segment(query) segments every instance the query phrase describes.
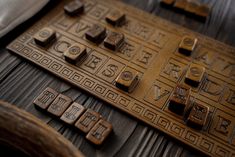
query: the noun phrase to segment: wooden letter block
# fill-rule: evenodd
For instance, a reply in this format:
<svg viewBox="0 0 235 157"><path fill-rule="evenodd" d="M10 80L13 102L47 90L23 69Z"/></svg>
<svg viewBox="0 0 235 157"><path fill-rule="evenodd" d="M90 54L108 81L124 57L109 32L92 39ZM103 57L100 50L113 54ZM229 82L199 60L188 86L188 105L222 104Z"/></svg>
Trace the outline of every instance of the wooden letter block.
<svg viewBox="0 0 235 157"><path fill-rule="evenodd" d="M63 121L68 124L74 124L76 120L80 117L85 110L85 108L81 105L75 102L73 102L70 107L66 110L60 118Z"/></svg>
<svg viewBox="0 0 235 157"><path fill-rule="evenodd" d="M179 85L179 83L174 90L172 95L170 99L170 101L168 107L169 110L177 114L183 115L181 114L183 114L186 107L188 103L190 94L191 92L191 88L187 87L183 85Z"/></svg>
<svg viewBox="0 0 235 157"><path fill-rule="evenodd" d="M107 18L105 18L108 23L114 26L120 26L124 23L126 18L125 14L121 12L116 10L112 10L106 17Z"/></svg>
<svg viewBox="0 0 235 157"><path fill-rule="evenodd" d="M68 107L72 102L72 99L71 98L66 96L62 94L59 94L49 107L47 111L52 114L56 116L61 116Z"/></svg>
<svg viewBox="0 0 235 157"><path fill-rule="evenodd" d="M197 42L197 38L195 38L191 36L184 36L182 40L179 45L179 52L188 56L192 54L190 53L195 49Z"/></svg>
<svg viewBox="0 0 235 157"><path fill-rule="evenodd" d="M88 109L78 120L75 124L75 126L83 132L86 133L88 133L91 129L98 121L101 117L102 116L98 113L90 109Z"/></svg>
<svg viewBox="0 0 235 157"><path fill-rule="evenodd" d="M75 43L76 44L74 44L65 51L64 54L65 60L70 63L75 64L82 61L87 54L86 49L87 48L83 45Z"/></svg>
<svg viewBox="0 0 235 157"><path fill-rule="evenodd" d="M186 74L185 79L185 83L186 83L194 87L197 87L199 85L203 78L205 72L205 68L202 66L192 63L189 68Z"/></svg>
<svg viewBox="0 0 235 157"><path fill-rule="evenodd" d="M51 43L51 42L55 40L56 36L56 34L54 30L48 27L45 27L43 28L33 36L35 43L41 46L45 47Z"/></svg>
<svg viewBox="0 0 235 157"><path fill-rule="evenodd" d="M201 4L203 5L198 6L198 7L195 12L196 16L197 19L203 22L205 22L206 18L209 16L210 12L210 10L211 10L209 6L207 5Z"/></svg>
<svg viewBox="0 0 235 157"><path fill-rule="evenodd" d="M57 92L51 88L47 87L34 101L33 103L37 106L43 109L49 108L48 107L55 99L58 95L58 92Z"/></svg>
<svg viewBox="0 0 235 157"><path fill-rule="evenodd" d="M75 0L71 2L64 6L64 12L69 15L72 16L74 16L80 14L84 12L84 4L81 2L77 0Z"/></svg>
<svg viewBox="0 0 235 157"><path fill-rule="evenodd" d="M209 112L209 107L207 106L205 106L201 104L195 103L191 110L189 115L187 119L187 125L193 128L198 129L202 129L202 128L206 123Z"/></svg>
<svg viewBox="0 0 235 157"><path fill-rule="evenodd" d="M135 70L128 67L126 67L120 74L117 78L116 81L116 87L117 87L127 92L132 92L138 83L139 81L138 71Z"/></svg>
<svg viewBox="0 0 235 157"><path fill-rule="evenodd" d="M196 11L196 10L200 5L199 1L197 0L188 0L188 2L185 8L185 11L187 15L194 15Z"/></svg>
<svg viewBox="0 0 235 157"><path fill-rule="evenodd" d="M86 136L86 140L87 139L93 143L97 145L101 145L103 142L108 136L112 131L112 125L108 122L102 119L98 121L95 125L89 132Z"/></svg>
<svg viewBox="0 0 235 157"><path fill-rule="evenodd" d="M184 12L185 7L187 4L187 0L176 0L173 6L174 10L178 12Z"/></svg>
<svg viewBox="0 0 235 157"><path fill-rule="evenodd" d="M124 40L124 34L115 32L109 32L109 33L105 39L104 42L104 46L109 49L114 51L116 50L123 44Z"/></svg>
<svg viewBox="0 0 235 157"><path fill-rule="evenodd" d="M85 34L86 39L97 44L101 42L105 37L106 35L106 28L100 25L96 24L94 24Z"/></svg>

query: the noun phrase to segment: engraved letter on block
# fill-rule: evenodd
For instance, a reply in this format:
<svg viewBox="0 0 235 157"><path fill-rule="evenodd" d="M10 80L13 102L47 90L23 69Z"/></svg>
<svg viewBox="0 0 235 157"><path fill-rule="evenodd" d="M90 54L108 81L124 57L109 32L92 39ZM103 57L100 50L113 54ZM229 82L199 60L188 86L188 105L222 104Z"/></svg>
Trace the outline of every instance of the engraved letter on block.
<svg viewBox="0 0 235 157"><path fill-rule="evenodd" d="M189 116L187 120L187 125L196 129L203 129L201 128L205 125L209 112L209 107L207 106L196 103L195 103L190 112Z"/></svg>
<svg viewBox="0 0 235 157"><path fill-rule="evenodd" d="M45 109L54 101L58 94L58 92L57 92L51 88L47 87L34 101L33 103L37 106L43 109Z"/></svg>
<svg viewBox="0 0 235 157"><path fill-rule="evenodd" d="M196 40L198 39L191 36L184 36L179 46L179 52L188 56L192 54L191 53L195 48L198 40Z"/></svg>
<svg viewBox="0 0 235 157"><path fill-rule="evenodd" d="M64 113L61 117L60 119L63 121L68 124L72 124L76 122L75 121L79 118L77 117L80 117L85 110L85 108L81 105L75 102L74 101L71 105Z"/></svg>
<svg viewBox="0 0 235 157"><path fill-rule="evenodd" d="M80 130L85 133L88 133L95 124L101 117L102 116L98 113L90 109L88 109L78 120L75 124L76 127Z"/></svg>
<svg viewBox="0 0 235 157"><path fill-rule="evenodd" d="M55 40L56 36L56 32L52 29L48 27L45 27L43 28L38 32L34 35L34 39L35 43L39 45L44 47L51 43L51 42Z"/></svg>
<svg viewBox="0 0 235 157"><path fill-rule="evenodd" d="M185 79L185 83L186 83L192 86L197 87L199 85L203 78L205 72L205 68L202 66L192 63L189 68L186 74Z"/></svg>
<svg viewBox="0 0 235 157"><path fill-rule="evenodd" d="M86 139L87 139L93 143L97 145L99 145L103 143L103 142L111 132L112 130L112 125L108 122L102 119L98 121L95 125L89 132L86 137Z"/></svg>
<svg viewBox="0 0 235 157"><path fill-rule="evenodd" d="M170 103L169 104L168 109L173 112L179 114L183 114L184 111L188 103L189 98L191 90L192 89L183 85L179 85L179 83L174 90L172 95L170 99Z"/></svg>
<svg viewBox="0 0 235 157"><path fill-rule="evenodd" d="M64 95L63 94L59 94L57 97L52 103L49 107L48 110L48 112L56 116L61 116L68 107L72 102L72 99L71 98Z"/></svg>

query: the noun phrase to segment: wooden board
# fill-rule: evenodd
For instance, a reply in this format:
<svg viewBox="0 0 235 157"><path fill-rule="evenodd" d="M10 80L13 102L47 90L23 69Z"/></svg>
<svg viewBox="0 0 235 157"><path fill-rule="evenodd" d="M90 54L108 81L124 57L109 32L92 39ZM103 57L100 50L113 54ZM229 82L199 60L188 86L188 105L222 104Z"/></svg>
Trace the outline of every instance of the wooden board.
<svg viewBox="0 0 235 157"><path fill-rule="evenodd" d="M119 2L101 1L86 1L86 12L83 16L71 18L64 15L63 10L63 2L59 6L24 33L9 45L8 49L28 59L50 71L60 77L89 92L122 110L130 114L177 139L209 155L226 155L231 156L235 154L234 149L235 141L233 132L234 128L235 119L233 115L235 109L234 105L235 75L234 71L235 49L214 40L190 31L161 19L126 5ZM167 109L168 99L171 94L173 89L178 82L183 83L185 73L188 67L191 62L197 63L206 67L207 77L198 88L193 89L191 96L191 100L207 105L210 109L210 117L205 128L201 131L197 131L186 126L181 117L174 114ZM113 52L108 50L101 44L98 46L89 42L84 38L84 34L92 23L99 23L105 26L108 30L119 31L124 33L126 37L126 44L122 52ZM141 73L141 79L139 84L131 94L121 91L115 87L114 82L115 78L125 66L133 68ZM89 50L89 57L79 66L74 66L67 63L63 60L62 53L68 45L76 42L85 45ZM58 40L52 46L47 49L42 49L35 45L31 36L44 26L49 26L57 31ZM177 48L181 38L186 34L195 35L199 40L199 44L196 50L191 57L185 57L177 52ZM104 21L105 16L114 6L123 11L127 14L127 24L120 28L113 28ZM103 71L111 64L117 65L118 69L114 76L108 78L103 75ZM95 69L90 69L87 65L92 57L98 57L102 60ZM152 57L147 64L139 61L143 53L150 53ZM217 127L222 127L223 131L218 131Z"/></svg>

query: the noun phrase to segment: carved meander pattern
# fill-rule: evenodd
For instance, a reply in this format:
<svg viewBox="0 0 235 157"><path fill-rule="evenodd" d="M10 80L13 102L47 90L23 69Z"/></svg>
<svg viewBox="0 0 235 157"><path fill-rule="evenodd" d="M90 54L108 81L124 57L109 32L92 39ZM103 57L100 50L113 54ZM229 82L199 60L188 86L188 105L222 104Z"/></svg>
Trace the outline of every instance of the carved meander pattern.
<svg viewBox="0 0 235 157"><path fill-rule="evenodd" d="M235 142L234 132L235 120L233 113L235 110L235 89L234 85L235 79L234 62L234 49L223 44L194 33L199 39L199 45L193 53L191 57L185 57L177 52L177 46L183 34L193 34L187 30L150 15L141 12L136 14L136 9L130 8L136 15L132 14L130 10L127 15L128 22L123 27L114 29L104 21L105 16L112 7L107 2L99 1L103 5L95 5L96 1L87 1L85 7L85 15L74 19L63 15L62 5L58 7L59 12L58 16L50 19L55 13L51 13L45 18L40 21L9 45L9 49L28 59L50 71L58 76L91 93L106 101L124 111L182 141L204 152L213 156L231 156L235 154L234 150ZM167 107L169 98L176 83L184 83L184 77L191 61L204 66L208 75L197 88L192 88L191 100L207 105L210 112L208 121L205 127L200 132L187 127L181 117L176 115L169 111ZM91 24L99 22L110 30L123 32L127 38L125 43L119 51L114 53L103 47L103 44L95 45L89 42L84 38L84 34ZM135 69L141 73L141 81L133 93L128 94L118 89L114 86L114 80L125 66L128 66ZM81 65L75 66L69 64L64 61L62 57L62 52L75 42L85 45L87 47L88 57ZM47 25L57 31L57 41L52 45L45 49L39 47L35 45L31 37L35 33L45 25ZM140 22L137 15L149 17L144 21ZM127 7L126 6L116 2L120 9ZM158 65L160 67L151 71L152 68ZM154 73L151 78L145 76Z"/></svg>

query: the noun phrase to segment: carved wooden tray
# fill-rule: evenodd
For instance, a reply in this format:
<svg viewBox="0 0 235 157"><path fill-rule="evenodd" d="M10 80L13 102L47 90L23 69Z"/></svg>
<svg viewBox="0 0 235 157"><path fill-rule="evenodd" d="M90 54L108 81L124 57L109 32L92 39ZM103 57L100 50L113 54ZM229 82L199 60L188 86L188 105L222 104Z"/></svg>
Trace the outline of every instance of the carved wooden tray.
<svg viewBox="0 0 235 157"><path fill-rule="evenodd" d="M235 156L235 61L235 49L222 43L194 32L188 30L157 17L117 1L101 0L97 1L91 0L85 0L85 13L77 17L69 17L64 14L63 7L66 2L64 1L11 43L8 45L8 49L31 61L44 68L63 79L79 87L118 108L175 138L211 156ZM182 117L169 111L167 106L173 90L177 83L184 83L185 74L189 66L193 62L201 65L206 68L206 77L199 87L192 89L190 98L191 102L197 102L209 106L210 111L208 120L205 127L199 131L188 127ZM102 43L98 45L90 43L85 39L84 34L93 23L99 23L104 26L109 30L121 32L125 35L125 43L118 52L113 52L105 48ZM117 88L114 83L116 78L124 67L130 67L136 70L142 75L139 83L132 93L125 92ZM79 43L87 47L88 53L88 57L80 66L75 66L66 62L63 58L63 53L69 46L75 42ZM45 25L57 31L57 41L48 48L43 49L37 46L34 42L32 36ZM192 55L188 57L181 54L177 51L179 43L184 35L191 35L198 38L198 45ZM115 28L106 23L105 16L114 8L122 11L126 13L127 23L121 27ZM110 66L117 67L115 71L110 71ZM91 65L93 60L97 59L99 63ZM143 58L148 55L148 59Z"/></svg>

